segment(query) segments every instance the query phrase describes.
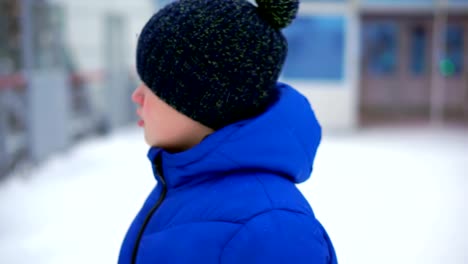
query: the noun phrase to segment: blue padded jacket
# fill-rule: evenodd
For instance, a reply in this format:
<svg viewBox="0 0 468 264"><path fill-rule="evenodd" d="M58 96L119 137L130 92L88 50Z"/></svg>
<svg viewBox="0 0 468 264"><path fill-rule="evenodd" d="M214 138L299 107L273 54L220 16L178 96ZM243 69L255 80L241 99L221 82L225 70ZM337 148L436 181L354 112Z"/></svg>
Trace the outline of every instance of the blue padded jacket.
<svg viewBox="0 0 468 264"><path fill-rule="evenodd" d="M205 264L262 263L332 264L338 262L331 242L325 230L315 217L312 208L295 185L310 178L313 163L321 137L321 128L307 99L298 92L285 84L277 83L280 94L278 101L260 116L230 125L213 133L196 146L184 152L172 154L158 148L151 148L148 154L157 183L130 227L123 242L119 258L119 264L130 264L201 263Z"/></svg>

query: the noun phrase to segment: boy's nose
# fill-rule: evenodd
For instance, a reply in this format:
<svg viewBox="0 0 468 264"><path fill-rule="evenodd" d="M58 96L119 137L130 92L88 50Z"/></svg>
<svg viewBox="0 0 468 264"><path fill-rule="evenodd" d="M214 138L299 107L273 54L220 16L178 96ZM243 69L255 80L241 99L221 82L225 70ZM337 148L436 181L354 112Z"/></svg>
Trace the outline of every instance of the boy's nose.
<svg viewBox="0 0 468 264"><path fill-rule="evenodd" d="M137 87L132 94L131 98L133 102L141 106L143 103L143 95L141 87L141 85Z"/></svg>

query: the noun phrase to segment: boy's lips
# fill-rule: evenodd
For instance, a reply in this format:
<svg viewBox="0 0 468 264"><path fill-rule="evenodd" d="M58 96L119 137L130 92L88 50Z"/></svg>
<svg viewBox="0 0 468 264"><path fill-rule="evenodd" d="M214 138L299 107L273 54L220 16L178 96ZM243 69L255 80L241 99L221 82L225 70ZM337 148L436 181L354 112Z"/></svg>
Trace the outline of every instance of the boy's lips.
<svg viewBox="0 0 468 264"><path fill-rule="evenodd" d="M138 126L142 127L144 126L144 122L142 118L141 117L140 113L140 109L137 109L136 112L137 116L140 118L137 123L138 125Z"/></svg>

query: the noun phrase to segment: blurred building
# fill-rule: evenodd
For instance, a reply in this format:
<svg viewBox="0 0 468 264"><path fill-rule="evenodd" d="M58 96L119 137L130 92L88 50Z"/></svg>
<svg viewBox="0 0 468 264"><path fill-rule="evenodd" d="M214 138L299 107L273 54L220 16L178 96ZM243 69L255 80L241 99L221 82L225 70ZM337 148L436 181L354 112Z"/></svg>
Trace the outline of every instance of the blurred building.
<svg viewBox="0 0 468 264"><path fill-rule="evenodd" d="M299 17L285 32L289 42L289 56L282 76L283 80L292 83L309 97L324 127L335 129L347 129L369 124L383 123L392 124L406 122L431 122L441 124L449 122L466 122L468 118L468 0L302 0Z"/></svg>
<svg viewBox="0 0 468 264"><path fill-rule="evenodd" d="M155 11L154 1L106 0L95 1L85 0L78 1L66 0L0 0L0 176L23 160L40 161L56 151L66 149L83 136L106 132L128 123L135 118L134 107L129 99L130 95L138 81L134 68L134 55L138 34L144 24Z"/></svg>

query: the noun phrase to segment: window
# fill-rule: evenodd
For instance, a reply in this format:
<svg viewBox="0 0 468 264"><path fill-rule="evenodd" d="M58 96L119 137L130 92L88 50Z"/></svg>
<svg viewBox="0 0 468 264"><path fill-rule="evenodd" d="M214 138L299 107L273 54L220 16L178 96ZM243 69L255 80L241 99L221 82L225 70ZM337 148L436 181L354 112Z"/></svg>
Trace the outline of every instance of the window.
<svg viewBox="0 0 468 264"><path fill-rule="evenodd" d="M442 60L441 65L442 74L448 76L461 74L463 70L463 65L464 53L463 48L464 44L463 37L463 29L462 25L449 24L447 28L446 35L445 43L446 47L446 57Z"/></svg>
<svg viewBox="0 0 468 264"><path fill-rule="evenodd" d="M344 31L345 24L343 16L306 16L295 19L294 23L283 31L288 41L288 56L283 71L284 78L301 79L341 80L343 77L345 40Z"/></svg>
<svg viewBox="0 0 468 264"><path fill-rule="evenodd" d="M428 41L427 30L422 26L416 26L411 29L410 34L410 42L411 40L410 47L410 62L411 72L416 75L421 75L426 73L426 66L428 63L426 58Z"/></svg>
<svg viewBox="0 0 468 264"><path fill-rule="evenodd" d="M362 44L364 49L362 54L365 54L365 68L368 73L379 75L386 75L395 73L397 66L397 38L398 34L396 24L392 22L374 22L365 25L363 32L363 40Z"/></svg>

